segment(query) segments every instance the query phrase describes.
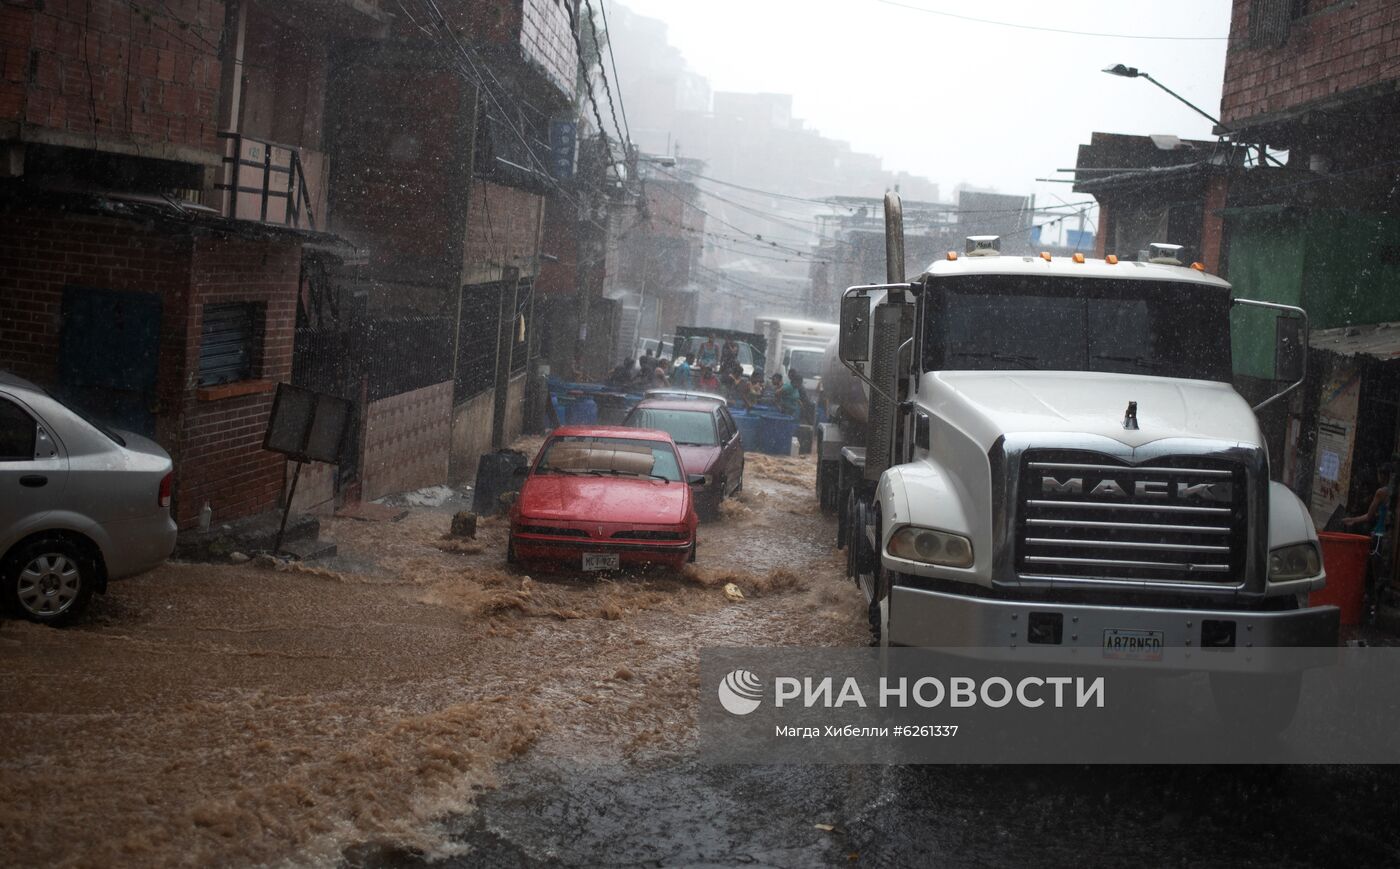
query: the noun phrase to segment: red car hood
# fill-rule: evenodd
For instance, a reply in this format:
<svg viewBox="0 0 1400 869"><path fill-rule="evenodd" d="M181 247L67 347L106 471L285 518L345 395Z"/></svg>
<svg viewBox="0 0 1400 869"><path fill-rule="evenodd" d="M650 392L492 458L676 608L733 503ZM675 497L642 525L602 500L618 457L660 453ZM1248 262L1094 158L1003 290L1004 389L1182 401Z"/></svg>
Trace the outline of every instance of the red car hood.
<svg viewBox="0 0 1400 869"><path fill-rule="evenodd" d="M678 444L677 446L685 471L690 474L709 474L721 454L721 448L716 446Z"/></svg>
<svg viewBox="0 0 1400 869"><path fill-rule="evenodd" d="M659 480L636 478L546 474L530 477L523 486L518 501L521 516L527 518L645 524L677 524L685 521L688 487L683 483L664 483Z"/></svg>

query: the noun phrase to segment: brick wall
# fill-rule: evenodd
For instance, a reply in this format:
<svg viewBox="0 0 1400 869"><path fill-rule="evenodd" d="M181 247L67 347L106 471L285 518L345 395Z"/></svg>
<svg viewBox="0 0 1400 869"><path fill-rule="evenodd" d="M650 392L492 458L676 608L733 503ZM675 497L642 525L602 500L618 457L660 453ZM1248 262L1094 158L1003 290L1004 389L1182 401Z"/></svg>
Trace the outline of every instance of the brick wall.
<svg viewBox="0 0 1400 869"><path fill-rule="evenodd" d="M412 490L444 482L448 477L449 454L452 424L452 399L453 385L450 381L371 402L367 410L363 446L362 473L363 498L371 500L393 493Z"/></svg>
<svg viewBox="0 0 1400 869"><path fill-rule="evenodd" d="M493 387L453 408L450 453L449 478L453 483L475 478L480 455L492 450L493 421L495 391Z"/></svg>
<svg viewBox="0 0 1400 869"><path fill-rule="evenodd" d="M576 0L521 0L522 9L520 43L528 62L539 67L554 85L570 100L575 95L578 55L572 32L570 14L566 4L576 3ZM599 21L598 26L601 34L602 26Z"/></svg>
<svg viewBox="0 0 1400 869"><path fill-rule="evenodd" d="M1285 41L1276 47L1252 46L1250 38L1250 12L1279 0L1234 0L1220 115L1225 125L1238 125L1252 117L1294 109L1337 93L1400 78L1400 4L1390 0L1353 0L1334 4L1312 3L1322 9L1291 23Z"/></svg>
<svg viewBox="0 0 1400 869"><path fill-rule="evenodd" d="M439 295L460 285L461 249L465 220L465 200L470 179L475 97L456 71L431 68L441 60L435 54L391 53L362 53L339 58L327 115L327 140L332 162L332 220L329 229L368 249L371 279L388 284L437 288Z"/></svg>
<svg viewBox="0 0 1400 869"><path fill-rule="evenodd" d="M219 0L163 0L159 3L139 4L122 0L51 0L24 4L0 3L0 123L9 121L40 129L26 132L25 138L104 148L114 143L169 145L217 153L216 117L220 70L218 52L225 5Z"/></svg>
<svg viewBox="0 0 1400 869"><path fill-rule="evenodd" d="M463 283L472 284L498 281L503 278L503 268L507 266L518 268L521 278L533 277L539 268L537 256L540 251L541 222L544 211L544 196L480 180L473 182L468 208Z"/></svg>
<svg viewBox="0 0 1400 869"><path fill-rule="evenodd" d="M156 439L176 460L176 517L183 528L194 524L205 499L218 519L230 519L276 507L284 469L281 457L260 449L275 382L289 379L301 252L299 242L256 241L214 236L192 237L135 221L83 215L48 209L18 209L0 212L0 366L46 386L57 386L64 287L151 293L162 298L155 422ZM207 303L253 301L264 304L262 349L254 376L267 381L254 393L224 397L230 390L199 391L197 384L202 310Z"/></svg>
<svg viewBox="0 0 1400 869"><path fill-rule="evenodd" d="M0 366L46 387L56 385L64 287L160 294L165 305L157 393L163 405L178 401L184 369L181 328L171 311L172 303L180 301L188 284L190 240L167 236L131 221L71 214L55 210L0 210ZM169 441L175 432L158 430Z"/></svg>
<svg viewBox="0 0 1400 869"><path fill-rule="evenodd" d="M274 383L290 380L301 250L299 243L207 237L195 240L192 254L188 317L184 320L186 381L183 395L176 489L177 523L186 528L196 522L203 503L208 500L216 520L227 520L276 508L279 504L285 462L281 455L264 451L261 446L271 408ZM197 390L198 357L204 305L229 302L255 302L263 304L261 348L254 366L254 378L266 382L263 391L242 395L228 395L235 390Z"/></svg>

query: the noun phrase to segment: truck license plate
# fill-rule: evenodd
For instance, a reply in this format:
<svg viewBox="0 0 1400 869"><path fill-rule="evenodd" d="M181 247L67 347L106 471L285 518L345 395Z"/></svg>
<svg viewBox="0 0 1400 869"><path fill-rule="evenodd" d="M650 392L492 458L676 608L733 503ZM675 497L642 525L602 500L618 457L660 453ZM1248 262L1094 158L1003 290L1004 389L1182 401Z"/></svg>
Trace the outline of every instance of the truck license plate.
<svg viewBox="0 0 1400 869"><path fill-rule="evenodd" d="M617 570L620 565L620 555L615 553L583 553L582 558L582 570L587 571Z"/></svg>
<svg viewBox="0 0 1400 869"><path fill-rule="evenodd" d="M1110 659L1151 661L1158 661L1162 659L1164 642L1163 631L1105 629L1103 633L1103 657Z"/></svg>

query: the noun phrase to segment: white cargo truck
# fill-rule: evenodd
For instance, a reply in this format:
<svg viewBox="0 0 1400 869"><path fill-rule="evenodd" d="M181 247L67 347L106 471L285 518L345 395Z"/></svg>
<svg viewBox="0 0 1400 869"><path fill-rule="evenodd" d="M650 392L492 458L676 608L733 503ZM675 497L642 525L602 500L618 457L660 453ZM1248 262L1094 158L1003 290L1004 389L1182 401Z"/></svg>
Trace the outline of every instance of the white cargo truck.
<svg viewBox="0 0 1400 869"><path fill-rule="evenodd" d="M763 335L767 342L767 354L770 369L764 374L782 373L787 380L788 372L795 369L802 378L804 388L814 396L820 387L822 375L822 362L826 349L838 333L838 324L779 317L761 317L754 320L754 332Z"/></svg>
<svg viewBox="0 0 1400 869"><path fill-rule="evenodd" d="M910 282L904 279L898 197L887 198L888 283L847 289L841 303L841 331L825 386L834 421L819 427L819 491L824 508L840 513L838 545L846 549L849 572L865 592L872 630L882 645L953 648L1072 647L1096 656L1154 661L1164 648L1221 649L1278 646L1334 646L1338 637L1338 610L1308 603L1325 582L1317 536L1305 507L1290 490L1270 478L1269 459L1255 411L1299 386L1306 363L1306 314L1298 308L1232 298L1227 282L1178 261L1180 247L1155 244L1149 262L1050 256L1000 256L995 237L973 238ZM1280 357L1293 384L1254 409L1232 387L1230 311L1240 305L1262 307L1283 318Z"/></svg>

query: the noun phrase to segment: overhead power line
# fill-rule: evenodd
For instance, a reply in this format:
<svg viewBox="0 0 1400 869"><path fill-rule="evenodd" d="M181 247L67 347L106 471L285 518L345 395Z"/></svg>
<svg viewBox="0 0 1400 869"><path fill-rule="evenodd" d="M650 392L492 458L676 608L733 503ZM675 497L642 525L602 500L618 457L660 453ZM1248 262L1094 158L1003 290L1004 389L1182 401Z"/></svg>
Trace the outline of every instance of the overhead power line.
<svg viewBox="0 0 1400 869"><path fill-rule="evenodd" d="M875 0L882 4L942 17L983 24L1032 31L1101 38L1174 41L1228 41L1232 38L1228 36L1181 36L1150 34L1135 34L1083 31L1026 24L1009 21L982 18L944 11L892 0Z"/></svg>
<svg viewBox="0 0 1400 869"><path fill-rule="evenodd" d="M621 173L616 166L616 161L611 159L611 149L608 144L608 134L594 89L590 68L584 67L583 79L586 93L596 122L603 147L608 154L610 163L618 173L620 179ZM573 3L564 3L570 15L572 36L581 62L583 61L585 54L581 39L581 27L576 13L579 11ZM602 64L601 48L597 45L596 29L594 29L594 46L598 53L600 67Z"/></svg>
<svg viewBox="0 0 1400 869"><path fill-rule="evenodd" d="M630 137L623 131L623 125L619 123L617 106L614 100L612 90L607 73L607 66L603 54L603 48L600 38L590 0L583 0L583 6L593 39L594 46L598 56L598 67L605 94L607 98L614 127L618 135L619 141L630 145Z"/></svg>
<svg viewBox="0 0 1400 869"><path fill-rule="evenodd" d="M418 0L420 14L432 25L431 29L420 22L399 0L398 5L409 21L433 42L449 65L466 81L487 97L491 104L495 106L501 122L524 147L527 157L534 165L532 169L564 199L589 223L607 235L608 229L587 214L579 201L556 180L541 160L525 134L510 118L501 101L508 92L484 62L479 66L468 47L457 38L435 0ZM495 91L487 82L487 75L504 96L498 98Z"/></svg>
<svg viewBox="0 0 1400 869"><path fill-rule="evenodd" d="M604 25L604 31L608 37L608 52L613 73L613 81L617 91L618 108L621 112L623 125L627 142L631 143L630 128L621 89L621 83L617 68L611 28L608 22L606 7L608 0L599 0L599 6Z"/></svg>

